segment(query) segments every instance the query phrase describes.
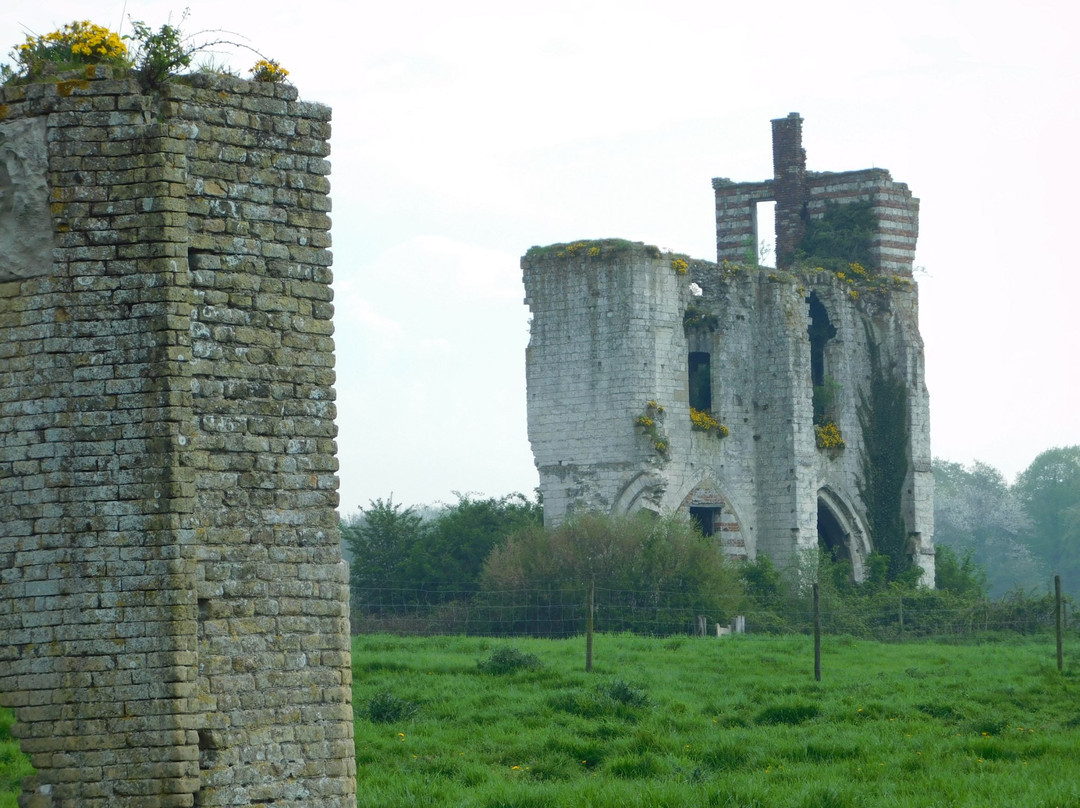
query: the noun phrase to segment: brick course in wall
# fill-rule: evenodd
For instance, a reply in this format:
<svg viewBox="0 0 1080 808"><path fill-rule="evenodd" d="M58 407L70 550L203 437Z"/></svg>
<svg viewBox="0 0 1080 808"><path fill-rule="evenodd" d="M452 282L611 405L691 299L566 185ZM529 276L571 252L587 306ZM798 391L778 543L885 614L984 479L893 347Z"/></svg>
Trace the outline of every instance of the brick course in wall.
<svg viewBox="0 0 1080 808"><path fill-rule="evenodd" d="M23 806L353 806L355 799L347 581L336 525L337 494L328 181L329 109L299 101L292 87L201 76L151 95L99 68L54 84L3 88L0 105L0 181L7 203L0 210L0 701L16 710L16 733L39 773L24 782Z"/></svg>
<svg viewBox="0 0 1080 808"><path fill-rule="evenodd" d="M795 113L773 121L774 178L761 182L736 183L726 178L713 179L716 204L717 261L745 262L748 250L755 251L766 233L756 215L756 204L775 200L775 230L777 266L790 269L797 248L805 233L805 220L823 217L827 203L840 204L869 201L878 220L878 230L872 238L871 250L877 269L889 273L911 275L918 232L919 200L913 197L905 184L893 181L889 172L881 168L836 173L806 171L806 152L802 147L802 119Z"/></svg>

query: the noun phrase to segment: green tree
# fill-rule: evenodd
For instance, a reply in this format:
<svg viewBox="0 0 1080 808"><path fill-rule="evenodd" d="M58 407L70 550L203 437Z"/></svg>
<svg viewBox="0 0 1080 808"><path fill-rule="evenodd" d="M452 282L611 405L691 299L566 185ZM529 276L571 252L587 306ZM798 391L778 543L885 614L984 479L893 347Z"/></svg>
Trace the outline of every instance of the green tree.
<svg viewBox="0 0 1080 808"><path fill-rule="evenodd" d="M1033 524L1028 543L1035 555L1046 563L1052 572L1062 576L1063 586L1073 593L1080 590L1080 479L1080 446L1069 446L1050 449L1039 454L1027 469L1020 474L1013 488L1025 506Z"/></svg>
<svg viewBox="0 0 1080 808"><path fill-rule="evenodd" d="M944 558L945 567L938 566L939 588L953 589L939 584L943 575L950 575L950 559L960 563L970 554L971 562L985 571L987 591L994 598L1018 589L1026 591L1034 587L1045 587L1046 571L1024 541L1032 526L1023 504L1010 488L1001 472L988 464L977 462L969 466L936 458L934 465L934 484L935 545L952 550L952 558Z"/></svg>
<svg viewBox="0 0 1080 808"><path fill-rule="evenodd" d="M379 499L371 501L368 508L363 510L360 518L341 525L342 538L353 557L350 569L350 581L354 598L361 602L369 599L362 595L379 587L403 585L404 564L425 533L423 519L410 507L404 509L400 503L394 503L392 497L385 500Z"/></svg>
<svg viewBox="0 0 1080 808"><path fill-rule="evenodd" d="M960 556L947 545L936 545L935 556L936 589L964 597L984 597L986 590L986 573L974 560L971 547Z"/></svg>
<svg viewBox="0 0 1080 808"><path fill-rule="evenodd" d="M484 561L492 550L512 534L527 527L543 525L542 505L518 493L497 498L475 499L466 494L458 494L458 502L442 511L428 526L421 538L412 548L404 568L404 578L418 588L448 592L475 593Z"/></svg>

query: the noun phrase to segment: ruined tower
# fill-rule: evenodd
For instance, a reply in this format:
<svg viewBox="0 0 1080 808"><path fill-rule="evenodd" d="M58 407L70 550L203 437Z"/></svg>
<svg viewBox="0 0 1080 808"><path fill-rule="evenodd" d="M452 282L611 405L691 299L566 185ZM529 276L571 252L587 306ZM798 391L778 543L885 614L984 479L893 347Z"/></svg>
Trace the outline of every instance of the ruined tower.
<svg viewBox="0 0 1080 808"><path fill-rule="evenodd" d="M299 101L294 87L198 75L146 95L132 79L115 80L108 68L94 67L59 82L0 89L0 701L16 713L15 733L38 772L23 783L22 806L141 806L353 806L355 800L347 578L338 538L328 179L329 108Z"/></svg>
<svg viewBox="0 0 1080 808"><path fill-rule="evenodd" d="M870 553L886 555L896 571L914 565L927 585L933 581L932 488L928 401L918 323L917 289L911 277L919 203L882 168L829 174L807 171L798 114L773 121L774 178L756 183L716 179L717 264L618 240L584 241L531 249L522 261L527 301L533 316L527 359L529 435L539 473L547 523L557 523L573 512L687 512L735 558L767 554L782 568L797 563L802 552L822 547L850 563L857 580L866 577ZM756 266L759 203L775 201L778 268Z"/></svg>

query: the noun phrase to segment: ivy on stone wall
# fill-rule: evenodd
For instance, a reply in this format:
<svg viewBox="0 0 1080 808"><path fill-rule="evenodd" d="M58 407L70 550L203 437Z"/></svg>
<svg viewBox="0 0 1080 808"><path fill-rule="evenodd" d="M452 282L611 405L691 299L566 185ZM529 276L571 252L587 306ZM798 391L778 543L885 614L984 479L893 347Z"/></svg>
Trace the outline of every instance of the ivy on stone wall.
<svg viewBox="0 0 1080 808"><path fill-rule="evenodd" d="M909 434L907 418L907 386L892 370L883 368L879 345L874 338L869 324L865 324L871 370L869 391L860 391L858 416L863 438L859 492L866 507L867 519L875 551L890 559L886 577L891 581L901 577L913 567L907 540L907 530L902 509L903 488L907 477Z"/></svg>
<svg viewBox="0 0 1080 808"><path fill-rule="evenodd" d="M849 264L856 263L866 267L877 267L871 250L873 238L879 224L872 202L868 200L844 204L828 203L822 216L817 218L807 218L805 222L805 234L795 251L796 263L812 263L830 269L847 269Z"/></svg>

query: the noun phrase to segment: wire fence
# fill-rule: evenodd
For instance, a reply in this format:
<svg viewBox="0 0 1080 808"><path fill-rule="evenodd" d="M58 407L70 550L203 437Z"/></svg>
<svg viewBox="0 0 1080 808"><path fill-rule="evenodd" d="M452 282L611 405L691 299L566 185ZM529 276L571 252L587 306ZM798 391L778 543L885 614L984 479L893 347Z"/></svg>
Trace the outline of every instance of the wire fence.
<svg viewBox="0 0 1080 808"><path fill-rule="evenodd" d="M490 591L459 589L428 590L384 585L355 589L352 606L353 634L385 632L406 635L441 635L569 637L585 633L590 609L589 585L570 583L556 588ZM1004 632L1023 635L1055 632L1057 603L1054 595L1034 596L1018 594L999 599L960 599L929 590L900 594L889 592L856 596L827 593L821 598L819 614L821 633L894 641L906 638L962 638ZM631 633L652 636L692 635L721 636L731 632L782 634L813 632L814 616L811 596L771 599L767 603L739 601L723 593L706 594L659 590L633 591L595 587L591 596L594 632ZM1063 603L1063 627L1070 637L1080 635L1069 614L1070 601Z"/></svg>

